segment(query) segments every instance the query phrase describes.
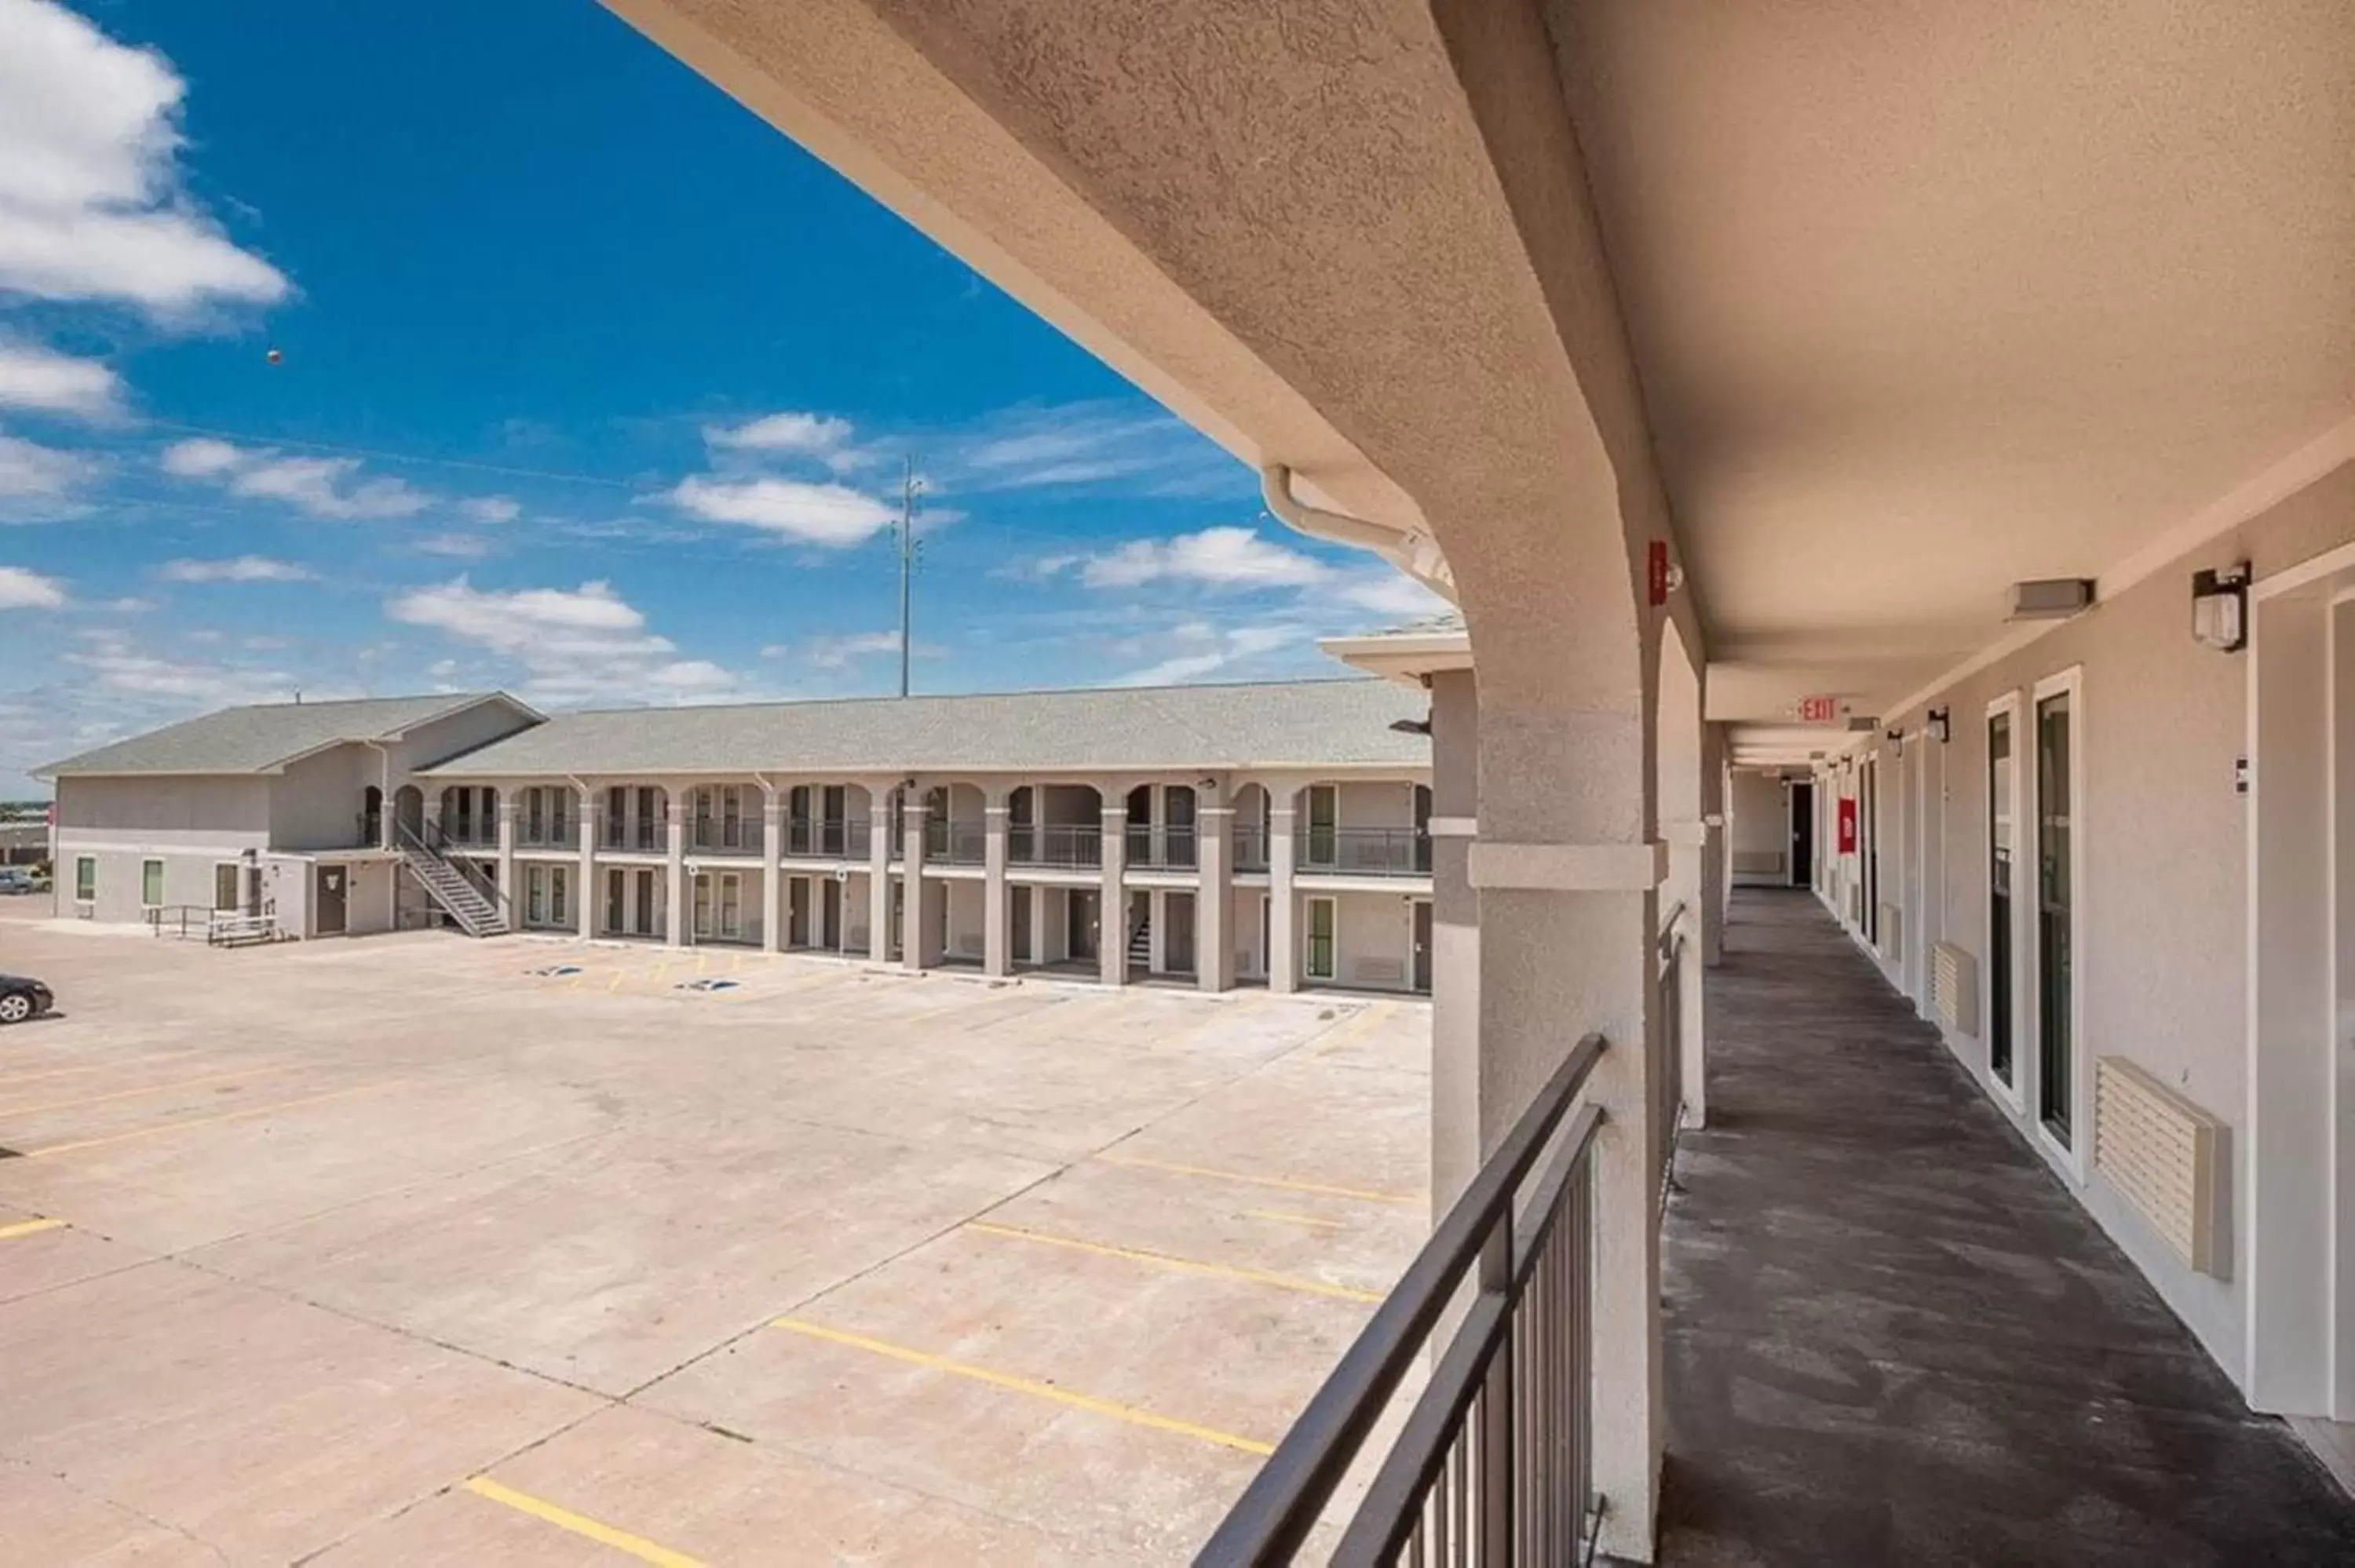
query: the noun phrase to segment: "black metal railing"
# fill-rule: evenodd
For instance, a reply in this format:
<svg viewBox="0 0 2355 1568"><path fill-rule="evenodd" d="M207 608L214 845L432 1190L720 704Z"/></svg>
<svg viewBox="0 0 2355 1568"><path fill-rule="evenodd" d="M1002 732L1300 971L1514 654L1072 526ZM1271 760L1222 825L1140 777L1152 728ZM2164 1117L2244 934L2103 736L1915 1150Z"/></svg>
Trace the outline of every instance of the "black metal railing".
<svg viewBox="0 0 2355 1568"><path fill-rule="evenodd" d="M1412 828L1311 828L1300 832L1295 839L1297 869L1332 874L1398 876L1428 875L1432 867L1429 834Z"/></svg>
<svg viewBox="0 0 2355 1568"><path fill-rule="evenodd" d="M1009 829L1008 859L1014 864L1051 867L1092 867L1103 864L1102 827L1098 824L1022 824Z"/></svg>
<svg viewBox="0 0 2355 1568"><path fill-rule="evenodd" d="M1198 831L1192 826L1166 825L1158 830L1145 825L1127 827L1124 836L1124 856L1127 865L1147 869L1188 870L1198 866Z"/></svg>
<svg viewBox="0 0 2355 1568"><path fill-rule="evenodd" d="M764 842L763 824L758 817L741 817L732 820L720 816L693 818L688 821L686 846L690 853L726 855L761 855Z"/></svg>
<svg viewBox="0 0 2355 1568"><path fill-rule="evenodd" d="M987 830L984 823L949 821L929 821L926 825L926 855L928 860L951 864L983 864L986 856Z"/></svg>
<svg viewBox="0 0 2355 1568"><path fill-rule="evenodd" d="M868 854L871 839L871 823L858 820L795 818L785 823L785 855L812 858L865 858Z"/></svg>
<svg viewBox="0 0 2355 1568"><path fill-rule="evenodd" d="M410 833L405 825L397 826L397 840L431 853L458 872L462 878L499 915L512 926L519 924L511 897L472 857L482 846L471 844L443 832L437 822L427 821L422 835Z"/></svg>
<svg viewBox="0 0 2355 1568"><path fill-rule="evenodd" d="M1196 1560L1199 1568L1265 1568L1293 1563L1410 1368L1426 1352L1441 1319L1468 1283L1476 1287L1435 1368L1330 1556L1335 1564L1579 1563L1587 1551L1601 1507L1592 1489L1592 1280L1594 1216L1593 1141L1604 1113L1590 1103L1571 1113L1606 1043L1591 1034L1576 1045L1466 1189ZM1550 1147L1553 1151L1533 1184L1528 1179Z"/></svg>

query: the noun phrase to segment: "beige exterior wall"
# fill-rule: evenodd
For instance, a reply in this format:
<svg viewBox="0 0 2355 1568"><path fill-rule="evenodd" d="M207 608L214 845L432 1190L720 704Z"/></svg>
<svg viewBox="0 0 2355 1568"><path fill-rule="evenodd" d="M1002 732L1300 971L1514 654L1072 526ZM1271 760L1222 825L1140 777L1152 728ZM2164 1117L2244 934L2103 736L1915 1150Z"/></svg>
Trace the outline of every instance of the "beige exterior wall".
<svg viewBox="0 0 2355 1568"><path fill-rule="evenodd" d="M2076 724L2084 798L2074 842L2083 868L2074 969L2083 1026L2074 1046L2085 1069L2101 1055L2123 1055L2229 1124L2221 1220L2231 1261L2221 1278L2191 1272L2098 1171L2081 1178L2037 1133L2031 1092L2018 1104L1990 1089L1989 1099L2049 1160L2224 1368L2243 1377L2249 1130L2247 801L2235 790L2235 763L2248 749L2249 653L2219 654L2190 637L2190 574L2197 567L2250 559L2259 580L2355 538L2355 467L2345 467L2017 652L1885 719L1888 727L1917 731L1931 705L1951 709L1953 740L1931 761L1926 852L1939 863L1919 885L1942 889L1906 916L1908 946L1950 939L1983 959L1987 950L1987 705L2012 693L2020 698L2018 736L2032 770L2032 687L2073 668L2083 681ZM1897 802L1897 747L1881 740L1885 834L1916 801ZM1950 1047L1984 1086L1989 1083L1984 1019L1977 1036L1947 1035ZM1882 842L1882 899L1903 885L1903 842L1892 835ZM2015 1032L2019 1083L2034 1084L2032 1025ZM2033 896L2033 840L2022 839L2015 902ZM1920 969L1899 957L1881 961L1892 982L1921 990ZM2079 1103L2074 1142L2083 1151L2094 1138L2090 1104Z"/></svg>

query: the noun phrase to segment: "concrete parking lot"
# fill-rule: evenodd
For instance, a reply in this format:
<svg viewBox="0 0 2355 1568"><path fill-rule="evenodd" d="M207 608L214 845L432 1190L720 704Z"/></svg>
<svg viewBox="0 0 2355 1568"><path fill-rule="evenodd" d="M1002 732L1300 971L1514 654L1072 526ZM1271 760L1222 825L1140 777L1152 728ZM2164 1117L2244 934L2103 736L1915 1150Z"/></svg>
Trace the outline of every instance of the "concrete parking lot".
<svg viewBox="0 0 2355 1568"><path fill-rule="evenodd" d="M1414 1002L914 977L840 960L417 934L233 952L62 928L0 905L0 966L50 980L65 1016L0 1034L0 1563L1118 1563L1184 1560L1243 1485L1413 1251L1425 1223L1428 1013Z"/></svg>

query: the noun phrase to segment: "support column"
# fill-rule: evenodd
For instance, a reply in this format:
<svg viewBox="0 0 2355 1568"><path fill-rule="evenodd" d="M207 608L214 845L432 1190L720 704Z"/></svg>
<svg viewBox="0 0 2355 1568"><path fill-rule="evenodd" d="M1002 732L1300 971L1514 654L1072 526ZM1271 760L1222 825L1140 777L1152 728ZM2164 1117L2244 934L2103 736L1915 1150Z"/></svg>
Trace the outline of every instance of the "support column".
<svg viewBox="0 0 2355 1568"><path fill-rule="evenodd" d="M1196 815L1198 884L1195 917L1195 957L1198 989L1213 992L1231 990L1234 983L1234 947L1231 929L1232 903L1233 808L1226 803L1225 792L1205 789L1199 793Z"/></svg>
<svg viewBox="0 0 2355 1568"><path fill-rule="evenodd" d="M508 906L510 925L517 924L514 914L517 869L516 854L518 809L512 791L502 790L496 810L496 881L498 891Z"/></svg>
<svg viewBox="0 0 2355 1568"><path fill-rule="evenodd" d="M1007 882L1010 812L1007 789L992 785L986 795L984 971L988 977L1002 978L1012 973L1011 917Z"/></svg>
<svg viewBox="0 0 2355 1568"><path fill-rule="evenodd" d="M902 965L911 971L938 968L942 958L942 942L933 912L936 902L946 895L943 885L922 875L927 849L928 807L920 789L911 787L902 804L901 875L904 886L901 901Z"/></svg>
<svg viewBox="0 0 2355 1568"><path fill-rule="evenodd" d="M784 876L779 861L783 845L786 797L777 787L763 783L762 826L762 946L764 952L777 953L783 945Z"/></svg>
<svg viewBox="0 0 2355 1568"><path fill-rule="evenodd" d="M578 869L579 894L576 908L579 936L585 940L595 938L597 858L601 803L591 787L581 787L578 814L579 850ZM516 908L514 891L509 888L510 908Z"/></svg>
<svg viewBox="0 0 2355 1568"><path fill-rule="evenodd" d="M1295 834L1296 788L1272 784L1268 851L1270 895L1267 937L1268 964L1267 985L1272 993L1285 994L1297 991L1300 956L1297 931L1297 901L1294 888L1295 867Z"/></svg>
<svg viewBox="0 0 2355 1568"><path fill-rule="evenodd" d="M890 853L898 826L890 802L892 783L881 782L869 785L870 801L869 890L870 914L868 957L872 962L888 962L892 889Z"/></svg>
<svg viewBox="0 0 2355 1568"><path fill-rule="evenodd" d="M1098 940L1101 980L1108 987L1127 983L1127 922L1124 877L1127 814L1124 797L1112 785L1103 788L1100 819L1102 874Z"/></svg>
<svg viewBox="0 0 2355 1568"><path fill-rule="evenodd" d="M684 946L691 931L693 912L686 864L686 845L690 806L688 791L674 789L668 795L666 819L666 893L669 907L666 929L666 945L675 948Z"/></svg>
<svg viewBox="0 0 2355 1568"><path fill-rule="evenodd" d="M1704 965L1712 968L1721 963L1724 954L1724 929L1730 912L1730 836L1727 832L1727 803L1730 792L1727 726L1720 722L1706 725L1703 736L1701 814L1706 832L1700 899L1704 920L1701 941Z"/></svg>
<svg viewBox="0 0 2355 1568"><path fill-rule="evenodd" d="M1433 752L1433 813L1431 821L1433 900L1431 962L1433 1051L1433 1199L1434 1222L1448 1210L1476 1173L1482 1158L1480 1126L1481 1085L1479 900L1468 879L1469 850L1476 831L1478 749L1476 687L1471 670L1435 673L1430 680Z"/></svg>

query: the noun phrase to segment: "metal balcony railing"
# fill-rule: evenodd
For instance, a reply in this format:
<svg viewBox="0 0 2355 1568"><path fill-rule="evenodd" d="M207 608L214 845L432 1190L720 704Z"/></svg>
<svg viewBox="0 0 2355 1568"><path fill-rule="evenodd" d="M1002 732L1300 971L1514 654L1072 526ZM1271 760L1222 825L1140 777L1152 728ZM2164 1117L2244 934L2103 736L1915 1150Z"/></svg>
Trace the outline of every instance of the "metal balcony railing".
<svg viewBox="0 0 2355 1568"><path fill-rule="evenodd" d="M1685 939L1679 927L1687 906L1679 901L1663 920L1657 938L1657 1006L1661 1020L1659 1071L1655 1075L1656 1099L1652 1110L1661 1131L1655 1178L1660 1205L1664 1208L1673 1167L1676 1139L1682 1121L1684 1107L1682 1051L1683 1023L1682 970Z"/></svg>
<svg viewBox="0 0 2355 1568"><path fill-rule="evenodd" d="M1295 865L1300 870L1346 875L1408 876L1429 875L1432 870L1429 834L1411 828L1311 828L1300 832L1295 838Z"/></svg>
<svg viewBox="0 0 2355 1568"><path fill-rule="evenodd" d="M928 860L948 864L982 864L986 861L987 831L984 823L932 821L926 823L926 856Z"/></svg>
<svg viewBox="0 0 2355 1568"><path fill-rule="evenodd" d="M1009 830L1008 859L1014 864L1050 867L1092 867L1103 864L1102 826L1090 824L1022 824Z"/></svg>
<svg viewBox="0 0 2355 1568"><path fill-rule="evenodd" d="M863 859L868 855L871 840L871 825L868 821L847 819L817 819L795 818L786 822L784 853L790 857Z"/></svg>
<svg viewBox="0 0 2355 1568"><path fill-rule="evenodd" d="M1444 1314L1467 1284L1476 1291L1330 1558L1335 1564L1578 1563L1587 1559L1600 1505L1592 1489L1593 1145L1603 1111L1586 1104L1556 1136L1606 1045L1599 1035L1581 1040L1467 1188L1196 1560L1197 1568L1268 1568L1291 1563L1327 1508L1407 1371L1424 1357ZM1529 1179L1550 1147L1554 1150L1533 1183Z"/></svg>
<svg viewBox="0 0 2355 1568"><path fill-rule="evenodd" d="M1269 850L1270 837L1267 828L1258 824L1239 824L1233 829L1232 840L1234 870L1250 872L1266 872L1269 868Z"/></svg>
<svg viewBox="0 0 2355 1568"><path fill-rule="evenodd" d="M1150 869L1189 870L1198 865L1197 830L1190 826L1167 826L1157 831L1148 826L1127 828L1125 834L1125 861L1128 865Z"/></svg>
<svg viewBox="0 0 2355 1568"><path fill-rule="evenodd" d="M763 846L763 823L757 818L741 818L731 821L722 817L695 818L687 825L686 847L688 853L708 855L761 855Z"/></svg>
<svg viewBox="0 0 2355 1568"><path fill-rule="evenodd" d="M668 823L666 816L616 817L609 815L604 821L601 842L603 848L645 853L665 853L668 846Z"/></svg>

